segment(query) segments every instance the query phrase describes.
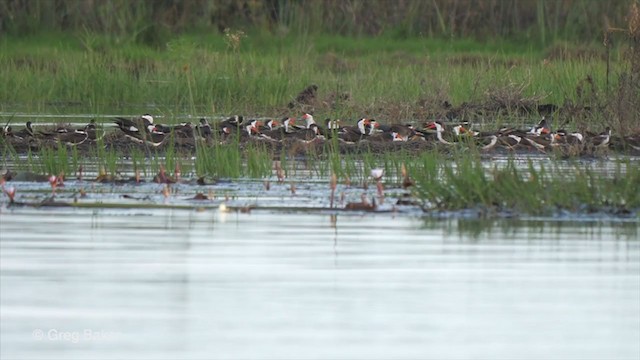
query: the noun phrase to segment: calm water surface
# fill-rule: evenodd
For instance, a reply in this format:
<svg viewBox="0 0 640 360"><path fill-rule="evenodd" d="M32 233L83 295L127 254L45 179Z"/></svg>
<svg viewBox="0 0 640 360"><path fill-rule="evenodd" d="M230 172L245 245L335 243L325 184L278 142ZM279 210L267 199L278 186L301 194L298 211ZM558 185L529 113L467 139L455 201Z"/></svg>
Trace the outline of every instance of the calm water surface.
<svg viewBox="0 0 640 360"><path fill-rule="evenodd" d="M405 215L369 214L276 213L255 211L249 214L171 210L52 210L1 208L0 213L0 357L38 359L140 358L151 359L259 358L458 359L640 359L640 245L637 221L464 220L435 220Z"/></svg>

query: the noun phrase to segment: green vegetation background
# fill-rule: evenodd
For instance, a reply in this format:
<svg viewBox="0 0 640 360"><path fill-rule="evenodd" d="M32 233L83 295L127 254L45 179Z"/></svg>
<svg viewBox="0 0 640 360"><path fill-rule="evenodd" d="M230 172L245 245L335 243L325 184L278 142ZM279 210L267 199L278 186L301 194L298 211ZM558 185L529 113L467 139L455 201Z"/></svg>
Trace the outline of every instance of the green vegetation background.
<svg viewBox="0 0 640 360"><path fill-rule="evenodd" d="M640 101L633 99L638 86L629 88L634 65L634 43L630 34L632 8L638 1L546 0L407 1L321 0L302 1L286 0L154 1L0 0L0 80L0 111L40 113L152 113L169 117L179 114L206 115L241 114L271 116L310 111L329 117L374 116L388 122L444 115L452 106L479 105L483 113L477 121L492 121L521 114L521 109L549 102L565 108L560 121L571 124L586 117L582 109L609 108L615 93L620 96L621 82L625 87L616 118L625 123L638 116ZM311 84L318 84L318 93L314 101L288 106L300 91ZM599 124L614 111L599 111L588 123Z"/></svg>
<svg viewBox="0 0 640 360"><path fill-rule="evenodd" d="M11 120L12 114L84 114L108 123L113 114L140 114L150 112L166 123L188 115L213 117L234 114L249 116L282 116L310 110L321 118L372 116L386 123L440 117L457 108L461 117L495 128L497 121L537 123L539 113L526 111L548 102L557 105L553 125L599 131L610 125L618 135L640 127L640 5L637 0L598 1L586 0L435 0L407 1L323 0L309 1L279 0L159 1L99 0L0 0L0 113ZM426 153L410 162L403 152L374 156L367 153L355 156L365 164L361 172L344 165L354 163L334 149L327 158L315 162L319 175L364 180L370 168L383 166L390 177L407 162L408 174L416 180L415 195L439 208L454 209L480 205L541 213L555 207L573 209L608 206L625 209L638 207L638 167L629 161L611 180L580 166L565 177L547 176L547 172L560 173L560 169L518 170L510 165L487 176L477 156L465 156L445 161L435 153ZM185 160L182 167L199 175L260 178L272 174L272 154L258 146L244 150L234 146L197 147L195 164ZM84 163L77 149L60 146L55 149L42 148L40 174L70 173ZM115 177L122 166L122 155L97 145L95 157L100 168ZM184 160L172 146L165 150L165 168L170 169ZM312 83L319 86L314 98L296 102L297 94ZM133 165L146 171L148 154L133 153ZM6 146L2 157L20 162L18 155ZM284 151L280 158L286 172L291 167ZM441 173L448 177L439 187L432 186ZM30 153L26 166L35 171L36 162ZM154 172L161 166L156 157L151 157ZM548 194L541 203L538 194Z"/></svg>

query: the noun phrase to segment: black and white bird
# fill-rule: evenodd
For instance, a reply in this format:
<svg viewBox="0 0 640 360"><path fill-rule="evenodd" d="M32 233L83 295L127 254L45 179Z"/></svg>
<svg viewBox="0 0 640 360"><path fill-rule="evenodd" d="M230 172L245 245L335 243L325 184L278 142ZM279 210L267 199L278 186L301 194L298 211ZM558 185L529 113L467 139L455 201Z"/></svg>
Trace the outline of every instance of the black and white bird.
<svg viewBox="0 0 640 360"><path fill-rule="evenodd" d="M154 119L150 114L145 114L140 117L133 119L129 119L121 117L116 117L114 122L127 138L139 143L144 143L146 138L154 131L158 132L154 124Z"/></svg>

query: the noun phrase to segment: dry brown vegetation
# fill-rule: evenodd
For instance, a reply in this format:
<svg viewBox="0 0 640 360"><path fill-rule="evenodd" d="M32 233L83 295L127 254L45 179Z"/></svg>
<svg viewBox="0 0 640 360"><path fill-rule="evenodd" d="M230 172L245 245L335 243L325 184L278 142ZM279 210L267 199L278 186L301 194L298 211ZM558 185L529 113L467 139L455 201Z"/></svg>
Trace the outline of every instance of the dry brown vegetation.
<svg viewBox="0 0 640 360"><path fill-rule="evenodd" d="M626 57L629 64L629 71L620 74L617 87L611 90L607 89L607 96L605 96L601 106L602 110L605 115L605 119L614 130L620 133L627 133L640 132L640 6L637 1L632 3L629 9L626 28L621 29L611 28L607 28L605 32L605 45L607 46L613 32L619 31L627 38L630 44L630 49L626 53Z"/></svg>
<svg viewBox="0 0 640 360"><path fill-rule="evenodd" d="M379 0L375 1L349 0L214 0L82 0L35 1L31 0L0 0L0 33L22 34L45 30L76 31L90 31L136 37L141 42L156 43L166 34L195 29L215 29L221 32L228 28L259 29L281 34L299 30L346 35L379 35L383 33L392 33L398 36L425 35L429 36L491 38L515 37L538 38L545 44L559 36L592 41L600 35L599 26L604 19L613 23L622 23L629 4L628 0L593 1L589 0L482 0L468 1L452 0L414 1Z"/></svg>

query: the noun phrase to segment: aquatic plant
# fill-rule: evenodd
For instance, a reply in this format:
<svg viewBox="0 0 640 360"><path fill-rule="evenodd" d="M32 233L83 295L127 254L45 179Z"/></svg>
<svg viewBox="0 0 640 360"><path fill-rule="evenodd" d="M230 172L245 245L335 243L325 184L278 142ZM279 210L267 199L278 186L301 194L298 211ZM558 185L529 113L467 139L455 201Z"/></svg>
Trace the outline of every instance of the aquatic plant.
<svg viewBox="0 0 640 360"><path fill-rule="evenodd" d="M553 161L546 165L532 159L526 159L527 167L522 167L512 158L501 164L488 164L473 156L459 154L444 162L437 154L427 153L415 160L415 167L409 167L409 173L415 181L414 194L425 202L425 209L453 210L477 208L489 211L516 211L528 214L540 214L552 212L560 209L572 211L596 211L602 209L610 209L624 211L640 208L640 196L637 191L637 186L640 182L640 166L634 161L628 159L617 161L612 171L599 170L596 164L573 162Z"/></svg>
<svg viewBox="0 0 640 360"><path fill-rule="evenodd" d="M248 146L246 150L246 158L245 165L246 169L245 174L250 178L257 179L269 176L271 175L272 165L273 160L270 152L263 146L257 144L252 146Z"/></svg>

